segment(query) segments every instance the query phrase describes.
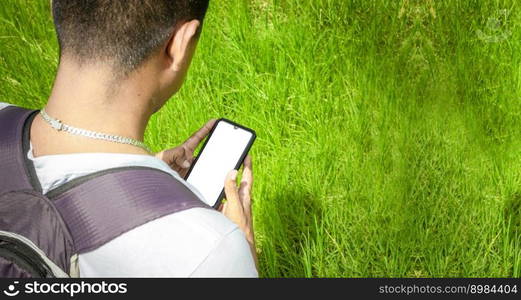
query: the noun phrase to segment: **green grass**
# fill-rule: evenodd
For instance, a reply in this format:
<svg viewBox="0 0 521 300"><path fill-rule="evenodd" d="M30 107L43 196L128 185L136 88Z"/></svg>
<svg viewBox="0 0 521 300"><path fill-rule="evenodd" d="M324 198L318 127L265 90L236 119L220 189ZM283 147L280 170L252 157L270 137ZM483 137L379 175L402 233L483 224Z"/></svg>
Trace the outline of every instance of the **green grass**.
<svg viewBox="0 0 521 300"><path fill-rule="evenodd" d="M196 56L186 84L151 121L145 139L155 151L178 144L209 118L224 116L254 128L259 136L253 148L255 182L254 187L255 230L258 243L261 276L270 277L442 277L521 277L521 5L515 1L434 1L274 0L226 1L212 1ZM48 97L57 63L57 47L47 1L3 0L0 4L0 100L32 108L42 107Z"/></svg>

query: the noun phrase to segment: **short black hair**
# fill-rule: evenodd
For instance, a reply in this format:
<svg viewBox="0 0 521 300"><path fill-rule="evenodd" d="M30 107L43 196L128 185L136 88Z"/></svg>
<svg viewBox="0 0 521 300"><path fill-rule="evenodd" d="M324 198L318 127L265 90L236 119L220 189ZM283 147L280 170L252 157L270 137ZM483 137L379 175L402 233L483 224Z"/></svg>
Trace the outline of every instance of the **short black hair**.
<svg viewBox="0 0 521 300"><path fill-rule="evenodd" d="M53 16L60 49L60 56L65 54L71 55L81 63L98 60L110 61L121 74L127 74L135 69L143 62L162 44L169 38L172 31L180 22L196 19L202 22L208 7L209 0L53 0L52 5Z"/></svg>

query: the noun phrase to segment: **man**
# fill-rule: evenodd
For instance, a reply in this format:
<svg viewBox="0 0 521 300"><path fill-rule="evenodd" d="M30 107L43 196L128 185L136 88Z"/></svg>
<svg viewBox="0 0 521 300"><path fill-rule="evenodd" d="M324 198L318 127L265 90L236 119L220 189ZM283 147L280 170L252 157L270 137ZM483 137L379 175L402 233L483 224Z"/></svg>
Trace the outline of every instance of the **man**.
<svg viewBox="0 0 521 300"><path fill-rule="evenodd" d="M53 0L52 11L60 48L60 62L51 94L46 105L34 120L30 130L30 148L27 155L33 162L44 193L74 179L100 170L125 166L147 166L169 172L173 177L182 182L201 198L199 192L182 179L192 162L194 150L208 133L214 122L210 121L178 147L152 155L142 142L149 117L161 108L170 97L180 89L194 53L209 0ZM233 277L257 277L256 257L251 218L250 199L252 182L251 157L246 158L240 188L236 185L237 170L229 172L225 184L226 202L220 211L206 208L192 208L156 219L123 234L98 248L78 256L81 277L151 277L155 276L198 277L228 276ZM127 143L112 139L98 139L57 129L50 120L55 120L82 129L126 138ZM0 103L0 109L8 105Z"/></svg>

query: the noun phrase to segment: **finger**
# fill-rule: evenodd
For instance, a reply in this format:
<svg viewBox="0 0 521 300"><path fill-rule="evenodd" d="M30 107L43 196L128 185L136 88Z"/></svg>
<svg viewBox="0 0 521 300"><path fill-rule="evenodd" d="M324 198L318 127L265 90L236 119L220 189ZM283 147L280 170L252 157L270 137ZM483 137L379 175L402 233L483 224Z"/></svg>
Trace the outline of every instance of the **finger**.
<svg viewBox="0 0 521 300"><path fill-rule="evenodd" d="M179 147L179 151L176 152L176 156L174 156L174 161L177 166L182 169L187 169L191 165L189 159L188 161L186 153L186 149L182 147Z"/></svg>
<svg viewBox="0 0 521 300"><path fill-rule="evenodd" d="M245 158L244 163L244 167L248 167L251 171L252 169L252 159L250 154L248 154Z"/></svg>
<svg viewBox="0 0 521 300"><path fill-rule="evenodd" d="M244 192L248 192L249 195L253 185L253 177L252 164L252 160L250 155L247 155L244 161L241 182L241 187L244 186L243 191Z"/></svg>
<svg viewBox="0 0 521 300"><path fill-rule="evenodd" d="M217 210L220 212L224 212L225 204L225 202L221 202L220 205L219 205Z"/></svg>
<svg viewBox="0 0 521 300"><path fill-rule="evenodd" d="M225 202L228 204L234 204L239 202L239 196L237 188L236 180L237 176L237 170L231 170L227 175L225 179L225 184L224 188L227 201Z"/></svg>
<svg viewBox="0 0 521 300"><path fill-rule="evenodd" d="M184 149L181 148L183 147L176 147L174 148L168 149L160 152L156 154L156 158L157 157L162 160L169 165L169 166L174 167L176 158L184 153Z"/></svg>
<svg viewBox="0 0 521 300"><path fill-rule="evenodd" d="M170 148L172 149L167 149L162 151L155 154L155 156L169 165L171 165L173 161L172 159L174 151L177 149L175 148Z"/></svg>
<svg viewBox="0 0 521 300"><path fill-rule="evenodd" d="M227 217L240 227L247 223L249 220L245 217L243 208L239 198L236 181L238 171L234 170L229 172L226 178L225 183L225 188L226 200L224 211L224 215Z"/></svg>
<svg viewBox="0 0 521 300"><path fill-rule="evenodd" d="M195 149L204 138L206 137L213 127L216 121L216 119L211 119L202 127L197 131L190 136L183 144L183 145L187 151L193 154L193 153Z"/></svg>
<svg viewBox="0 0 521 300"><path fill-rule="evenodd" d="M239 191L239 196L244 210L246 215L251 219L251 192L253 184L253 180L252 163L251 157L248 155L245 160Z"/></svg>

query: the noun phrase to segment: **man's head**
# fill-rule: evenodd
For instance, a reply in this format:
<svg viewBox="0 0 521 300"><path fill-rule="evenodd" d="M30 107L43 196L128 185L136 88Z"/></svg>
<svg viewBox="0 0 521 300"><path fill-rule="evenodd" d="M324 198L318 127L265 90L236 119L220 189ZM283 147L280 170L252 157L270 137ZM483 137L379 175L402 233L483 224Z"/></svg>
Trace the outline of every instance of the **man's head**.
<svg viewBox="0 0 521 300"><path fill-rule="evenodd" d="M209 0L52 0L52 11L60 48L60 59L70 59L82 66L94 63L110 66L115 77L119 79L125 78L151 60L160 59L157 63L176 72L170 78L158 78L164 81L161 86L168 90L162 92L166 94L174 94L179 88L190 63L204 16L207 9Z"/></svg>

